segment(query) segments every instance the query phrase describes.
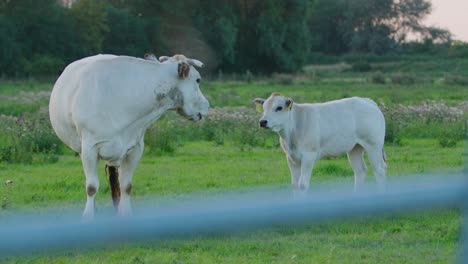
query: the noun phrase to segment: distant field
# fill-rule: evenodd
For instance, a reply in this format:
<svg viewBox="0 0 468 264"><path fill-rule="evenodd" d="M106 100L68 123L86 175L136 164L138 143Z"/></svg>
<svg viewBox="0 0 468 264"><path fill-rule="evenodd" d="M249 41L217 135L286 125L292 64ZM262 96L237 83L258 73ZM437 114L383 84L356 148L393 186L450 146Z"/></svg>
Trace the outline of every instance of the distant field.
<svg viewBox="0 0 468 264"><path fill-rule="evenodd" d="M275 134L257 128L258 115L252 109L251 100L257 97L267 97L273 92L280 92L292 97L297 102L318 102L353 96L368 96L385 107L388 137L385 148L388 159L388 181L414 176L424 180L424 174L459 172L465 167L463 133L466 117L468 86L462 83L468 76L468 60L440 61L414 61L371 63L371 70L364 72L353 71L352 66L345 64L309 66L299 75L275 75L269 78L245 75L228 80L203 80L201 87L214 109L211 114L216 117L222 117L222 122L214 118L195 124L169 114L150 128L145 138L146 152L136 170L133 185L133 199L136 214L140 205L148 200L165 198L180 199L195 194L205 195L253 187L276 186L287 187L290 180L289 171ZM460 215L456 208L441 210L343 220L317 225L306 225L297 227L279 226L230 236L224 235L111 247L83 251L75 250L44 256L35 256L1 259L0 263L271 263L451 263L455 261L459 239ZM84 178L79 158L57 140L51 131L46 108L53 83L21 82L2 82L0 86L0 182L13 181L12 187L0 186L0 218L31 210L39 214L51 207L65 210L69 208L83 207L85 200ZM339 182L353 184L352 171L345 157L320 160L314 169L311 184ZM101 186L97 196L98 213L112 211L112 204L102 162L99 171ZM374 179L371 171L366 181L373 185Z"/></svg>

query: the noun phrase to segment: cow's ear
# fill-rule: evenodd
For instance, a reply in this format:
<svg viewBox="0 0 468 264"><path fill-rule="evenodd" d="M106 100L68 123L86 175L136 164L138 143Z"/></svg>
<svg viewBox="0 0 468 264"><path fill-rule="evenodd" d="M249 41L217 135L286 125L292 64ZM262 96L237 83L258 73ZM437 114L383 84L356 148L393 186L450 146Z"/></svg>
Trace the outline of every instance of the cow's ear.
<svg viewBox="0 0 468 264"><path fill-rule="evenodd" d="M265 100L261 98L257 98L252 101L252 102L256 107L256 111L261 113L262 111L263 113L263 104Z"/></svg>
<svg viewBox="0 0 468 264"><path fill-rule="evenodd" d="M188 77L190 69L190 65L184 62L182 62L178 64L178 75L180 79L184 79Z"/></svg>
<svg viewBox="0 0 468 264"><path fill-rule="evenodd" d="M293 105L293 100L290 98L286 98L286 102L285 103L286 107L288 110L289 111L290 111Z"/></svg>

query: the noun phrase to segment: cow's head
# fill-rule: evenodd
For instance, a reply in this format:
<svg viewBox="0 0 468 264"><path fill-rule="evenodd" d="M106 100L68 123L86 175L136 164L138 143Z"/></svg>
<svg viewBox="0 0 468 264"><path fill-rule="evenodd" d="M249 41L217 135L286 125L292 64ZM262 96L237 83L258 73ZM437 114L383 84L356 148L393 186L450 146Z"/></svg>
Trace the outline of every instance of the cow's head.
<svg viewBox="0 0 468 264"><path fill-rule="evenodd" d="M265 100L261 98L257 98L252 101L256 106L256 111L263 113L263 115L259 121L260 127L264 128L268 128L276 132L280 131L284 126L284 124L288 121L289 117L289 111L291 111L293 104L292 98L288 98L274 92L269 98Z"/></svg>
<svg viewBox="0 0 468 264"><path fill-rule="evenodd" d="M176 89L177 97L176 109L178 113L194 121L202 120L202 116L207 115L209 108L209 102L201 92L199 88L201 81L201 76L194 66L199 67L203 67L203 63L197 60L187 58L183 55L176 55L172 57L162 56L158 59L162 63L177 63L177 74L179 79L175 88Z"/></svg>

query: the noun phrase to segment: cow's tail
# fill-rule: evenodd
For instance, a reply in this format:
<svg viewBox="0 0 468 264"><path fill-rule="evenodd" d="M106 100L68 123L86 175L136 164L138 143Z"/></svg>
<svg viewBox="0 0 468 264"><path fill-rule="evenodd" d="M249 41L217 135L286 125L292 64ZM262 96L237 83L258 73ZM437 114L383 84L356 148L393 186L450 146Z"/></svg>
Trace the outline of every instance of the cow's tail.
<svg viewBox="0 0 468 264"><path fill-rule="evenodd" d="M387 159L386 154L384 150L384 148L382 148L382 154L383 160L385 163L386 166L387 164Z"/></svg>
<svg viewBox="0 0 468 264"><path fill-rule="evenodd" d="M106 172L107 176L108 174L111 191L113 203L114 206L117 210L120 199L120 186L118 176L118 169L114 166L110 166L106 164L105 171L106 169Z"/></svg>

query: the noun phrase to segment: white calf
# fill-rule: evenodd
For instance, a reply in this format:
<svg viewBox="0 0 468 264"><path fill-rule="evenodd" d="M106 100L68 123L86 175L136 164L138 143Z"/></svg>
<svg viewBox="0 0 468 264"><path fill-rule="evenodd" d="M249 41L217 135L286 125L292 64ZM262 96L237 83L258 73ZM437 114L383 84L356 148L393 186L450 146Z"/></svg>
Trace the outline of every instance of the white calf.
<svg viewBox="0 0 468 264"><path fill-rule="evenodd" d="M379 189L384 190L386 174L386 164L384 151L385 123L384 116L375 102L370 99L355 97L322 103L310 104L299 104L293 103L292 99L274 93L266 100L259 98L254 100L258 111L263 112L263 115L259 122L261 127L270 129L279 134L281 145L286 155L291 174L292 185L295 192L302 192L308 189L314 163L321 158L337 156L347 153L349 161L354 172L355 191L363 186L367 170L363 156L364 150L368 153L368 157L376 178Z"/></svg>

